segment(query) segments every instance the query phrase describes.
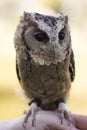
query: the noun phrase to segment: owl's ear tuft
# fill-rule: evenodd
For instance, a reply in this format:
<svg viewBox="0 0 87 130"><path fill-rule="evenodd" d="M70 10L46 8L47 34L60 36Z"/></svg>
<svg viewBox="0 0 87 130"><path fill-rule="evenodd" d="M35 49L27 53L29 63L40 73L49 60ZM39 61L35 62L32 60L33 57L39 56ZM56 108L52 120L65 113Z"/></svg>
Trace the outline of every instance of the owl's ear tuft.
<svg viewBox="0 0 87 130"><path fill-rule="evenodd" d="M61 12L60 11L57 15L57 18L60 19L60 20L64 18L64 14Z"/></svg>
<svg viewBox="0 0 87 130"><path fill-rule="evenodd" d="M27 22L32 21L32 18L31 13L28 13L24 11L23 16L20 16L20 22L25 22L23 21Z"/></svg>
<svg viewBox="0 0 87 130"><path fill-rule="evenodd" d="M31 21L32 21L32 17L31 13L28 13L24 11L23 16L23 17L26 22Z"/></svg>
<svg viewBox="0 0 87 130"><path fill-rule="evenodd" d="M57 18L62 21L62 20L65 21L65 24L69 23L68 22L68 16L67 16L60 12L59 14L58 12Z"/></svg>

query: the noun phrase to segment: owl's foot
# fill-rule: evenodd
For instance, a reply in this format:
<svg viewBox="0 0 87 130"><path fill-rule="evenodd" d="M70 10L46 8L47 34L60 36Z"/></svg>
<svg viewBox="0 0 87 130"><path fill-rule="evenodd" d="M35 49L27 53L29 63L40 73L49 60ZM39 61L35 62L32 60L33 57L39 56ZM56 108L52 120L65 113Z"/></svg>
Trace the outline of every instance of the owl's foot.
<svg viewBox="0 0 87 130"><path fill-rule="evenodd" d="M70 113L67 108L65 103L64 102L60 102L58 107L58 111L60 114L61 125L62 124L63 124L65 118L67 120L69 125L72 123L73 123L72 115Z"/></svg>
<svg viewBox="0 0 87 130"><path fill-rule="evenodd" d="M39 107L37 102L32 102L30 108L24 113L26 114L23 122L23 128L26 128L26 126L29 116L31 121L33 128L35 124L35 119L36 113L42 108Z"/></svg>

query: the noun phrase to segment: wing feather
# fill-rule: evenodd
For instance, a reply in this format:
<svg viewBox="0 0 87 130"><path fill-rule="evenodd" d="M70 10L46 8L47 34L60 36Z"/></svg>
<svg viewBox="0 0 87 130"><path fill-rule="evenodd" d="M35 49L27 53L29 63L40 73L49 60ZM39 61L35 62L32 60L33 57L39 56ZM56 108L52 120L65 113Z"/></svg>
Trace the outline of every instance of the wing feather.
<svg viewBox="0 0 87 130"><path fill-rule="evenodd" d="M70 61L69 70L71 78L71 81L73 81L75 77L75 67L74 54L72 49L70 57Z"/></svg>

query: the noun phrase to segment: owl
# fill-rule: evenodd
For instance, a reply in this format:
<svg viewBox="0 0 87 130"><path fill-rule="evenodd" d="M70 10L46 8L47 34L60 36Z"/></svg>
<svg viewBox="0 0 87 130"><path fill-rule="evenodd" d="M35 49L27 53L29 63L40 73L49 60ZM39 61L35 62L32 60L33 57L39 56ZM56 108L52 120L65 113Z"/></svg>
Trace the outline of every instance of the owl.
<svg viewBox="0 0 87 130"><path fill-rule="evenodd" d="M68 116L66 117L69 117L69 112L65 104L68 98L69 92L71 87L71 83L74 79L75 75L75 69L74 56L71 44L71 40L70 31L68 23L68 17L61 13L59 13L56 17L52 16L45 15L37 13L30 13L24 12L23 16L21 18L19 23L15 34L14 43L16 51L16 68L18 79L24 91L27 98L29 99L30 103L30 107L26 115L24 122L26 123L29 116L31 115L33 117L32 119L34 123L36 113L39 109L40 108L44 110L54 110L58 109L61 113L61 123L62 123L64 116L64 112L66 112Z"/></svg>

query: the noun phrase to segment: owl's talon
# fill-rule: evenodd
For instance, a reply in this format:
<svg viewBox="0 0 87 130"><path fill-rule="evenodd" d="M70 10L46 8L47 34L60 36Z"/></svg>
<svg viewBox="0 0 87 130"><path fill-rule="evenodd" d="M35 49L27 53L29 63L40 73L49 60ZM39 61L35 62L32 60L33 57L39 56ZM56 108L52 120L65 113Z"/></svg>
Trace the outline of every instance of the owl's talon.
<svg viewBox="0 0 87 130"><path fill-rule="evenodd" d="M68 117L71 115L67 114L70 112L66 111L63 111L65 112L61 111L60 116L61 124L62 126L65 118L68 122L68 124L69 126L72 122L70 118ZM65 114L66 112L67 116Z"/></svg>
<svg viewBox="0 0 87 130"><path fill-rule="evenodd" d="M26 113L23 123L23 128L26 128L26 125L29 117L33 118L31 120L31 121L33 128L35 125L35 117L38 110L39 112L40 108L41 107L38 107L36 102L33 102L31 105L29 110L27 111L26 111L25 115Z"/></svg>
<svg viewBox="0 0 87 130"><path fill-rule="evenodd" d="M71 115L66 106L65 103L61 102L59 105L58 111L60 114L61 125L62 123L63 125L63 121L65 118L68 122L70 126L71 122L72 124L73 122Z"/></svg>
<svg viewBox="0 0 87 130"><path fill-rule="evenodd" d="M24 122L23 121L22 125L25 130L26 127L26 123Z"/></svg>
<svg viewBox="0 0 87 130"><path fill-rule="evenodd" d="M24 120L22 124L24 129L26 128L27 120L28 122L28 117L30 116L31 110L29 109L28 111L24 111L24 114L26 114Z"/></svg>
<svg viewBox="0 0 87 130"><path fill-rule="evenodd" d="M71 120L70 116L70 112L68 111L64 111L64 115L65 119L69 120L70 121Z"/></svg>
<svg viewBox="0 0 87 130"><path fill-rule="evenodd" d="M33 118L32 121L32 125L34 128L35 124L35 118Z"/></svg>
<svg viewBox="0 0 87 130"><path fill-rule="evenodd" d="M63 124L64 116L64 114L62 112L60 115L61 124Z"/></svg>

